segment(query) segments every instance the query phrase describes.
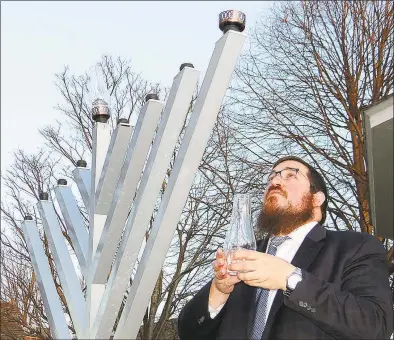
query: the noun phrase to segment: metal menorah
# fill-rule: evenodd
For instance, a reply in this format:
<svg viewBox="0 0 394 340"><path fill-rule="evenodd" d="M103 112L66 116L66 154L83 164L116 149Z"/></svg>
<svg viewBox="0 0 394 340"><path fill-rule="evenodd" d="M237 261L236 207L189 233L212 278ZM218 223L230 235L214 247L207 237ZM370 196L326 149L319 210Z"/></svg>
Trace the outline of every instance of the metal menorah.
<svg viewBox="0 0 394 340"><path fill-rule="evenodd" d="M182 64L179 73L175 76L166 104L154 94L148 95L133 130L127 120L119 120L115 131L110 136L109 111L105 102L99 99L93 103L92 114L94 122L91 170L87 169L87 163L82 160L78 161L73 176L85 206L89 212L89 232L85 226L75 198L67 181L60 179L54 190L82 272L87 284L86 300L83 293L53 205L47 193L41 193L37 206L76 333L77 338L109 339L134 267L168 167L172 153L179 137L200 73L192 64ZM219 13L219 26L224 34L217 42L187 126L151 230L114 335L115 339L136 338L151 296L206 146L210 136L244 42L245 15L241 12L232 10ZM52 337L60 339L71 339L65 315L53 281L50 269L36 225L31 216L26 216L22 225L26 241L47 315Z"/></svg>

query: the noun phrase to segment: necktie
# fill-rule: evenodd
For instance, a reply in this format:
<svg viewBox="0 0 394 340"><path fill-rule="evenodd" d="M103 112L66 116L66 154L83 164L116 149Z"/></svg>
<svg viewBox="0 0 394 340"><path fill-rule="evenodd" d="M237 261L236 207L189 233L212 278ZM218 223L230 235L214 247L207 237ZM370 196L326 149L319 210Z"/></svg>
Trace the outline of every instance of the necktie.
<svg viewBox="0 0 394 340"><path fill-rule="evenodd" d="M267 309L267 305L269 293L269 290L262 288L258 288L256 295L256 306L252 331L251 335L251 339L256 340L260 340L263 334L265 326L267 313L268 313ZM271 238L267 253L271 255L275 255L279 246L288 239L291 237L285 236L277 236L272 238Z"/></svg>

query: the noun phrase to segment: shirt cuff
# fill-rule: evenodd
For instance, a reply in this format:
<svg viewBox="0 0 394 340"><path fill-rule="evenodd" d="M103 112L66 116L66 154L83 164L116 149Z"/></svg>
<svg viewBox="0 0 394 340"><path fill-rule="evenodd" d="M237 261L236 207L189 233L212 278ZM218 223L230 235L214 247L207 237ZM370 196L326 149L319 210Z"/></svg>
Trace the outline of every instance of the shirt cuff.
<svg viewBox="0 0 394 340"><path fill-rule="evenodd" d="M223 304L217 307L216 309L212 307L208 304L208 311L210 315L211 320L212 319L216 317L219 313L225 304L224 302Z"/></svg>

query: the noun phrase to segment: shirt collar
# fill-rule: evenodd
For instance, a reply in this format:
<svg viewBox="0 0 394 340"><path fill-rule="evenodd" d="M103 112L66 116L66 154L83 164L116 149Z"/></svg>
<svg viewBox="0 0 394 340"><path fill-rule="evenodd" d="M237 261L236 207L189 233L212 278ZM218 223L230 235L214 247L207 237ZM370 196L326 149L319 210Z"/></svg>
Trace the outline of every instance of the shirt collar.
<svg viewBox="0 0 394 340"><path fill-rule="evenodd" d="M306 236L318 222L316 221L312 221L298 228L291 232L288 236L293 240L300 244L303 242Z"/></svg>

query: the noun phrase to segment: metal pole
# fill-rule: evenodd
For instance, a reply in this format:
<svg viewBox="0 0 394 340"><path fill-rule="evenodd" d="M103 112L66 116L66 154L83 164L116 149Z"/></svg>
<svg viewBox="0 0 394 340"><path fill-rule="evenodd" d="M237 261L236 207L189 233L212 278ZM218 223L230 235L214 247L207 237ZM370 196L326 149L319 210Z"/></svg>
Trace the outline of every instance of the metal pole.
<svg viewBox="0 0 394 340"><path fill-rule="evenodd" d="M231 28L226 30L224 35L217 43L214 51L192 114L173 167L172 172L150 234L140 263L135 276L114 337L116 339L124 339L135 338L138 333L145 311L141 306L147 306L154 287L158 277L180 216L207 143L215 123L219 110L246 37L246 35Z"/></svg>
<svg viewBox="0 0 394 340"><path fill-rule="evenodd" d="M88 232L84 224L76 201L71 191L71 187L67 186L67 181L64 179L59 179L57 188L55 186L55 194L57 199L68 231L83 274L85 277L86 273L88 250L88 238L89 240Z"/></svg>
<svg viewBox="0 0 394 340"><path fill-rule="evenodd" d="M40 193L40 200L37 205L43 224L44 229L48 239L49 247L55 263L57 271L59 277L75 329L78 337L82 337L84 330L86 314L86 303L84 298L79 280L72 262L70 254L63 236L59 222L52 202L48 200L48 193Z"/></svg>
<svg viewBox="0 0 394 340"><path fill-rule="evenodd" d="M105 161L95 195L96 201L96 213L98 214L107 215L114 195L117 182L119 178L122 167L123 166L127 150L129 145L132 132L132 128L126 119L119 121L117 126L111 138L111 142L109 146Z"/></svg>
<svg viewBox="0 0 394 340"><path fill-rule="evenodd" d="M76 183L80 193L86 209L89 210L90 204L91 181L91 173L89 169L86 169L87 164L85 160L78 160L77 163L77 167L72 171L74 179Z"/></svg>
<svg viewBox="0 0 394 340"><path fill-rule="evenodd" d="M91 180L90 206L89 221L89 231L88 272L86 277L87 291L87 311L88 317L85 326L85 333L87 337L90 335L90 328L93 323L97 310L100 304L101 298L105 288L105 284L93 284L92 262L101 234L106 219L106 215L96 214L95 209L96 202L95 198L95 194L105 160L110 141L110 127L108 123L109 115L108 105L103 100L96 100L93 104L92 117L95 122L93 130L93 144L92 157Z"/></svg>
<svg viewBox="0 0 394 340"><path fill-rule="evenodd" d="M31 260L43 301L46 313L48 317L48 322L53 339L72 339L67 324L63 310L52 276L51 272L37 228L37 224L33 221L31 216L26 216L24 221L21 225Z"/></svg>

